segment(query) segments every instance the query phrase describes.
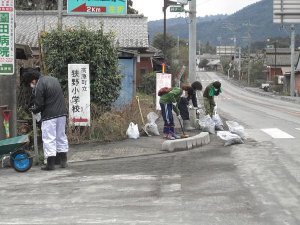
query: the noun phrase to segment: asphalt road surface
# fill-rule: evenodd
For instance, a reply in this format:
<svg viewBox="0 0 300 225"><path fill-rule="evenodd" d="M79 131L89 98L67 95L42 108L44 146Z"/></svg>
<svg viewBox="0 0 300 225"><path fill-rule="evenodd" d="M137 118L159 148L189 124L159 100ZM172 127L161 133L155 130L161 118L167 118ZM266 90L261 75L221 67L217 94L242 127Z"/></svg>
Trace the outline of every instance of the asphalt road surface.
<svg viewBox="0 0 300 225"><path fill-rule="evenodd" d="M268 190L263 189L256 185L255 181L246 179L247 171L241 171L239 163L234 156L239 149L223 148L221 142L216 140L204 148L194 150L154 156L90 162L72 164L69 169L50 172L45 172L35 168L24 174L17 173L10 169L1 170L0 187L1 197L0 214L0 224L173 224L223 224L259 224L264 225L295 224L299 223L289 210L282 207ZM243 151L251 151L252 143L245 144Z"/></svg>
<svg viewBox="0 0 300 225"><path fill-rule="evenodd" d="M223 143L213 135L211 144L192 150L141 157L74 163L67 169L60 169L49 172L41 171L36 167L25 173L17 173L11 169L0 169L0 191L1 195L0 214L0 224L140 224L162 224L237 225L300 225L300 194L299 181L300 177L299 150L299 119L299 105L263 98L245 91L228 83L222 79L223 93L217 100L219 112L224 118L236 121L245 126L248 139L245 144L223 147ZM198 73L198 78L205 84L221 79L215 73Z"/></svg>
<svg viewBox="0 0 300 225"><path fill-rule="evenodd" d="M205 86L215 80L221 80L223 93L216 99L219 113L227 118L238 122L245 127L248 138L256 141L250 152L246 150L243 145L238 146L239 151L235 151L233 155L246 182L250 182L254 186L263 187L254 191L261 196L263 202L270 205L272 207L277 204L284 208L286 214L295 216L297 222L294 224L300 224L300 150L300 105L267 97L260 96L244 90L228 82L225 76L219 76L212 72L200 72L196 76ZM274 197L274 202L267 199L268 194ZM292 222L286 222L287 225Z"/></svg>

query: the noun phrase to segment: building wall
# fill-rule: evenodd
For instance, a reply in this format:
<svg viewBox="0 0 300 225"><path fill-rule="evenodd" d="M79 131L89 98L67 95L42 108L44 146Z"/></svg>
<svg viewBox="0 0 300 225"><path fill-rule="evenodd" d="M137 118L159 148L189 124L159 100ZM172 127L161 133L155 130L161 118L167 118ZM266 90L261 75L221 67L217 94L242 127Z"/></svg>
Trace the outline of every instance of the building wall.
<svg viewBox="0 0 300 225"><path fill-rule="evenodd" d="M269 68L267 75L267 81L274 81L276 77L276 75L282 75L282 73L281 68Z"/></svg>
<svg viewBox="0 0 300 225"><path fill-rule="evenodd" d="M136 78L136 82L137 88L141 87L141 80L142 78L145 74L153 72L153 66L152 68L151 58L149 57L141 57L139 63L137 63L137 69Z"/></svg>
<svg viewBox="0 0 300 225"><path fill-rule="evenodd" d="M134 58L120 58L119 61L119 67L120 71L123 76L123 78L119 97L113 104L113 106L117 108L121 108L131 103L133 100L135 93L135 81L134 77L135 71L135 62Z"/></svg>
<svg viewBox="0 0 300 225"><path fill-rule="evenodd" d="M296 73L295 76L295 92L297 89L298 97L300 94L300 73Z"/></svg>

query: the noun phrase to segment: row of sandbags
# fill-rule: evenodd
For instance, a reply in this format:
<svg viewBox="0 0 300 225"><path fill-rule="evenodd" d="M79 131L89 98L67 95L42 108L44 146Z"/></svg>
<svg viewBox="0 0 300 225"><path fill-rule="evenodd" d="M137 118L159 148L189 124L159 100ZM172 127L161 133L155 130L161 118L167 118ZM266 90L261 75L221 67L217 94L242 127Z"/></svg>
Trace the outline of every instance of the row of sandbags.
<svg viewBox="0 0 300 225"><path fill-rule="evenodd" d="M202 111L200 110L198 116L199 114L199 117L198 122L201 130L205 132L208 132L212 134L217 134L218 137L225 141L224 146L227 146L235 144L243 144L246 139L245 131L243 126L234 121L226 121L226 125L227 125L229 130L227 131L224 130L224 125L222 120L218 113L215 111L213 116L207 115Z"/></svg>

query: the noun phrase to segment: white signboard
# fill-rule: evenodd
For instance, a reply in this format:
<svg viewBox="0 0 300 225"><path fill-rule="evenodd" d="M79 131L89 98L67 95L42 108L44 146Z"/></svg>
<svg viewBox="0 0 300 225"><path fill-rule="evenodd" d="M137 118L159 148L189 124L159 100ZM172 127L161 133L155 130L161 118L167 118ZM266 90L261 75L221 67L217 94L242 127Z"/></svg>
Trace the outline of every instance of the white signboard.
<svg viewBox="0 0 300 225"><path fill-rule="evenodd" d="M235 47L233 46L217 46L216 49L217 55L226 56L233 56L235 53Z"/></svg>
<svg viewBox="0 0 300 225"><path fill-rule="evenodd" d="M188 4L188 0L177 0L177 3L183 5L187 5Z"/></svg>
<svg viewBox="0 0 300 225"><path fill-rule="evenodd" d="M298 0L273 0L273 22L276 23L282 23L293 24L300 23L300 1Z"/></svg>
<svg viewBox="0 0 300 225"><path fill-rule="evenodd" d="M157 110L161 110L159 102L160 98L158 95L158 92L161 88L166 87L171 87L172 85L172 75L170 74L157 73L156 76L156 108Z"/></svg>
<svg viewBox="0 0 300 225"><path fill-rule="evenodd" d="M14 0L0 0L0 75L13 75L14 73L14 64L15 60L14 45L15 39L14 35L15 31L14 25L15 21L14 14L15 13L14 6Z"/></svg>
<svg viewBox="0 0 300 225"><path fill-rule="evenodd" d="M69 119L70 125L79 126L90 126L90 82L89 64L68 64L68 78L69 100Z"/></svg>

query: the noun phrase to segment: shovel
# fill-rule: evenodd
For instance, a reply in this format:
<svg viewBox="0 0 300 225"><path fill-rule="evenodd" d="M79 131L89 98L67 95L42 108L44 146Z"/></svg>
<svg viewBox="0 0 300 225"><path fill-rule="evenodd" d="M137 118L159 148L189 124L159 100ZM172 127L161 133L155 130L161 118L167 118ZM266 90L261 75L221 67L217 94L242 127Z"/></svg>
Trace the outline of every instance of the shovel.
<svg viewBox="0 0 300 225"><path fill-rule="evenodd" d="M187 138L190 136L186 134L185 133L180 119L178 117L178 120L180 124L181 129L183 134L179 137L183 138Z"/></svg>
<svg viewBox="0 0 300 225"><path fill-rule="evenodd" d="M145 126L144 119L142 113L140 105L139 96L136 96L136 98L139 110L142 122L143 126L142 130L143 128L143 130L147 135L148 136L152 136L146 131Z"/></svg>

